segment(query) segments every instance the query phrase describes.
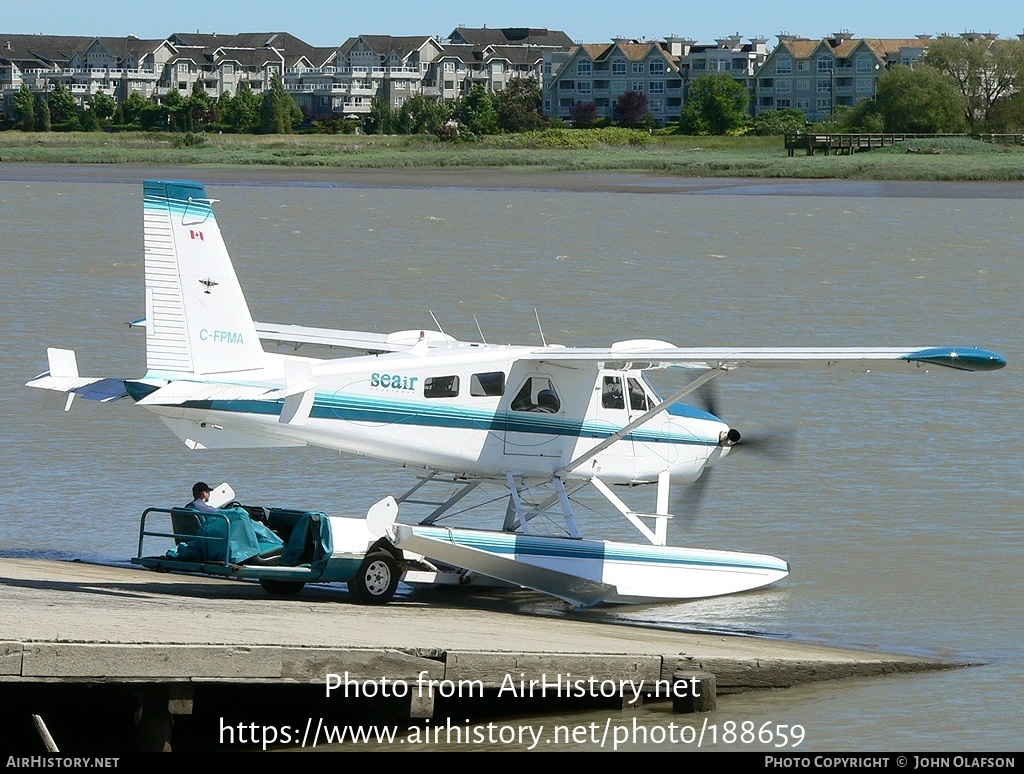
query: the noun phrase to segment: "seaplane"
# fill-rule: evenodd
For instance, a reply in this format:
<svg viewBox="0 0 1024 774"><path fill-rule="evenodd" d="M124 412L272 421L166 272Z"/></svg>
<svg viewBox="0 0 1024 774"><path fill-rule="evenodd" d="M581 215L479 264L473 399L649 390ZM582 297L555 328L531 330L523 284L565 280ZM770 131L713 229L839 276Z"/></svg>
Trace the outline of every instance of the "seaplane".
<svg viewBox="0 0 1024 774"><path fill-rule="evenodd" d="M486 578L550 594L577 606L702 598L757 589L788 576L788 563L768 555L667 546L671 487L692 485L743 443L740 433L710 411L683 402L714 379L760 369L816 369L824 371L994 371L1007 364L1000 354L974 347L926 346L834 348L678 347L662 340L634 339L592 349L547 344L513 346L456 340L439 329L373 333L254 322L203 184L193 181L148 181L144 186L145 318L132 325L145 328L146 374L140 378L81 377L74 350L49 348L48 370L27 385L66 393L65 411L76 397L104 402L128 398L159 417L191 450L312 446L371 457L419 472L414 486L393 496L395 505L431 502L430 513L415 523L399 522L396 507L383 508L391 517L373 519L373 536L395 560L375 569L388 574L414 566L468 578ZM595 488L640 536L638 543L584 538L571 499L583 487ZM443 523L461 501L482 485L499 487L498 529L454 528ZM656 487L655 512L639 513L624 502L622 485ZM681 382L669 395L658 394L645 373L670 368ZM441 482L447 487L442 500L424 502L421 488ZM557 523L558 534L542 534L537 524Z"/></svg>

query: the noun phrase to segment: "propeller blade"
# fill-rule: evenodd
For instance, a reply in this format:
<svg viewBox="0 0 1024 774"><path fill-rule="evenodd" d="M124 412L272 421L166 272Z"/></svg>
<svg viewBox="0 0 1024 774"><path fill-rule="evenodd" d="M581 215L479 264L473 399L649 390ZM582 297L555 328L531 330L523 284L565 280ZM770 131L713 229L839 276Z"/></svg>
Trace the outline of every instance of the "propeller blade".
<svg viewBox="0 0 1024 774"><path fill-rule="evenodd" d="M690 396L689 402L696 407L719 418L718 408L717 393L714 379L699 386Z"/></svg>
<svg viewBox="0 0 1024 774"><path fill-rule="evenodd" d="M758 454L780 462L791 462L795 454L796 434L792 428L766 428L761 430L747 431L743 432L739 441L733 449L733 453L737 452Z"/></svg>
<svg viewBox="0 0 1024 774"><path fill-rule="evenodd" d="M677 504L673 509L685 520L693 523L698 516L712 479L712 468L707 467L696 481L682 488L677 500Z"/></svg>

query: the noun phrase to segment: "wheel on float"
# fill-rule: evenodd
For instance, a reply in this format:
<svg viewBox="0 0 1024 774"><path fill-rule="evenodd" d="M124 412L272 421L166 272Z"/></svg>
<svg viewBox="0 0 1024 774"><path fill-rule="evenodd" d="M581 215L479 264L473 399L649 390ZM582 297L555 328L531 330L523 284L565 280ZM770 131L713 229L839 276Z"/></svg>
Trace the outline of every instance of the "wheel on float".
<svg viewBox="0 0 1024 774"><path fill-rule="evenodd" d="M385 604L393 598L399 581L399 569L397 560L387 551L374 551L365 557L356 575L348 581L348 588L356 600L364 604L377 605Z"/></svg>

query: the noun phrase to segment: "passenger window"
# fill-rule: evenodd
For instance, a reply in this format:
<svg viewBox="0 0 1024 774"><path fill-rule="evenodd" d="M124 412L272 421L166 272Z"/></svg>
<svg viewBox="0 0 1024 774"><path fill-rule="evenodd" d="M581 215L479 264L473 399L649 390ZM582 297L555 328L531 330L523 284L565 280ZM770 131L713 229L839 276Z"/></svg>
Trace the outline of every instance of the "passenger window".
<svg viewBox="0 0 1024 774"><path fill-rule="evenodd" d="M646 411L652 408L650 401L645 391L639 381L631 377L628 380L630 405L631 409L641 411Z"/></svg>
<svg viewBox="0 0 1024 774"><path fill-rule="evenodd" d="M424 381L424 398L437 398L456 397L459 393L459 378L456 374L451 376L429 377Z"/></svg>
<svg viewBox="0 0 1024 774"><path fill-rule="evenodd" d="M505 386L505 374L501 371L477 374L473 374L471 378L470 393L471 396L500 396L504 394Z"/></svg>
<svg viewBox="0 0 1024 774"><path fill-rule="evenodd" d="M623 394L621 377L616 376L606 376L603 378L602 399L602 407L608 409L625 409L625 404Z"/></svg>
<svg viewBox="0 0 1024 774"><path fill-rule="evenodd" d="M543 413L557 413L560 409L560 401L550 380L545 377L529 377L512 402L510 407L514 411L525 411Z"/></svg>

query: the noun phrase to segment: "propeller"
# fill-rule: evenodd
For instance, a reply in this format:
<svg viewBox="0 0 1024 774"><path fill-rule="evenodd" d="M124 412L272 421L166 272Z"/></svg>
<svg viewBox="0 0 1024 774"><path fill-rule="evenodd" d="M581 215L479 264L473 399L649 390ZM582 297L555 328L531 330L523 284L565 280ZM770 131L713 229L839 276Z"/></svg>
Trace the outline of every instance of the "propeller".
<svg viewBox="0 0 1024 774"><path fill-rule="evenodd" d="M791 462L795 453L796 435L793 428L774 427L748 431L739 434L739 439L733 443L733 453L740 452L758 454L779 462ZM697 407L717 417L721 418L715 385L713 380L703 384L692 393L692 403ZM711 470L708 470L696 483L703 481Z"/></svg>

